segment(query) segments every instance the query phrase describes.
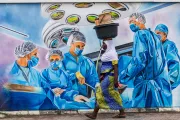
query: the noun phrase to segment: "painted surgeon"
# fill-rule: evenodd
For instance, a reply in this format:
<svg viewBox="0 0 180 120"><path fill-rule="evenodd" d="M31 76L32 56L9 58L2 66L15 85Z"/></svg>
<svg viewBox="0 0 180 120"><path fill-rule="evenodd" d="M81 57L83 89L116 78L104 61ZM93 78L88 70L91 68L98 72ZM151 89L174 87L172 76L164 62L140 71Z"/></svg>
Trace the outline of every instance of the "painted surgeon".
<svg viewBox="0 0 180 120"><path fill-rule="evenodd" d="M146 29L145 25L146 21L145 16L139 13L135 13L130 16L129 21L130 28L134 34L134 41L133 48L132 59L128 59L127 60L125 56L120 57L120 62L123 67L123 64L127 64L127 66L123 68L121 68L120 75L120 80L123 81L133 80L134 87L132 99L132 107L170 107L172 104L172 97L170 81L168 80L168 76L166 60L166 56L165 56L161 41L160 41L158 36L149 29Z"/></svg>

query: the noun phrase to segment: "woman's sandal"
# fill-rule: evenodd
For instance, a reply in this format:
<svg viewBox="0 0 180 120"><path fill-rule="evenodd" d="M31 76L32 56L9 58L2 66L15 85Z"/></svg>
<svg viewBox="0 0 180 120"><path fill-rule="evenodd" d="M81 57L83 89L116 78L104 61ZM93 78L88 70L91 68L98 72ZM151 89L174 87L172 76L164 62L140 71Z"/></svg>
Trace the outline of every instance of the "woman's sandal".
<svg viewBox="0 0 180 120"><path fill-rule="evenodd" d="M85 114L85 116L92 119L96 119L97 116L95 116L92 114Z"/></svg>
<svg viewBox="0 0 180 120"><path fill-rule="evenodd" d="M126 114L122 115L120 114L118 114L112 117L113 118L126 118Z"/></svg>

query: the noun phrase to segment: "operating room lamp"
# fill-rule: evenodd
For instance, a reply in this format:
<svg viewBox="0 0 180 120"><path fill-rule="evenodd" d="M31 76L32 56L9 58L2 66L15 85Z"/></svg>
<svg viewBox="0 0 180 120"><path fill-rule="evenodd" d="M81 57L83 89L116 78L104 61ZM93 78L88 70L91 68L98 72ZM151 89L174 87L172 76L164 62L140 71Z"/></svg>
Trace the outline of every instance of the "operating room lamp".
<svg viewBox="0 0 180 120"><path fill-rule="evenodd" d="M140 7L141 3L117 3L119 2L111 3L101 3L88 2L84 3L55 3L47 4L42 3L41 6L41 15L44 17L49 18L49 20L42 30L42 37L44 42L48 48L58 48L65 47L69 36L71 32L64 32L64 28L69 30L70 31L74 31L78 30L79 26L95 26L95 20L98 16L100 14L106 12L110 12L114 22L119 23L121 18L122 19L127 17L134 12ZM65 36L65 39L61 39L64 38Z"/></svg>

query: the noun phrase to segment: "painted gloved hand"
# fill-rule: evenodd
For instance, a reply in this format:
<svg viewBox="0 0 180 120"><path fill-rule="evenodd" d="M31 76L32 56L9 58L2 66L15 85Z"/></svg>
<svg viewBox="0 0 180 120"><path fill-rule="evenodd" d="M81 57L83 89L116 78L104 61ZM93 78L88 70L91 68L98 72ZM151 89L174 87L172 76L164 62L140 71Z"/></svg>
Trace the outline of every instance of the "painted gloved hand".
<svg viewBox="0 0 180 120"><path fill-rule="evenodd" d="M55 96L59 96L66 90L64 90L60 88L56 88L52 89L55 95Z"/></svg>
<svg viewBox="0 0 180 120"><path fill-rule="evenodd" d="M74 101L79 102L89 102L90 100L86 97L81 95L77 95L74 97Z"/></svg>
<svg viewBox="0 0 180 120"><path fill-rule="evenodd" d="M76 72L76 77L78 80L80 84L84 84L85 83L85 79L83 75L79 72Z"/></svg>

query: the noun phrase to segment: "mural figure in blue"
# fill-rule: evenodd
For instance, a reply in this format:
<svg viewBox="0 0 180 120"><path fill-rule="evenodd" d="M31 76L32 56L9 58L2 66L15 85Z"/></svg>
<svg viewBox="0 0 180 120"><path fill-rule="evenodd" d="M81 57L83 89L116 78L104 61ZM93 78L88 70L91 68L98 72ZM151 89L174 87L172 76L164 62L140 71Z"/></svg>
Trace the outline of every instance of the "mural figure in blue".
<svg viewBox="0 0 180 120"><path fill-rule="evenodd" d="M34 43L30 42L25 42L15 48L15 54L17 57L17 59L11 67L8 73L9 81L7 82L9 83L4 85L4 92L6 96L7 99L8 109L13 110L34 110L39 109L42 104L44 103L44 99L46 98L46 94L45 90L49 88L49 87L42 79L40 74L34 67L38 64L39 58L37 57L38 51L38 49Z"/></svg>
<svg viewBox="0 0 180 120"><path fill-rule="evenodd" d="M121 71L120 72L120 80L122 83L125 81L133 80L134 87L132 99L132 106L129 107L171 107L172 103L172 95L170 82L168 78L168 74L166 60L166 56L165 56L161 41L160 41L158 36L149 29L146 29L145 25L146 21L145 16L139 13L135 13L130 16L129 21L130 28L134 33L134 40L132 58L124 56L121 56L119 62L121 63L119 66Z"/></svg>
<svg viewBox="0 0 180 120"><path fill-rule="evenodd" d="M57 107L59 109L76 109L91 108L93 105L91 107L87 104L93 104L93 102L88 99L88 98L81 95L79 95L79 92L75 90L72 89L72 82L71 78L67 72L64 69L62 64L63 56L61 51L57 49L52 49L49 51L48 58L48 59L50 63L50 67L47 68L42 71L42 76L44 79L50 86L54 94L55 95L51 95L52 97L53 102Z"/></svg>
<svg viewBox="0 0 180 120"><path fill-rule="evenodd" d="M167 26L163 24L160 24L156 26L155 31L158 34L163 45L164 51L166 58L168 69L169 80L171 84L171 88L173 89L177 87L180 83L180 57L178 53L178 50L174 42L170 40L167 38L168 34L168 28Z"/></svg>
<svg viewBox="0 0 180 120"><path fill-rule="evenodd" d="M88 58L82 55L82 53L84 49L86 42L85 36L80 32L76 31L77 32L73 32L70 36L67 44L71 46L69 52L64 55L63 65L64 65L66 71L68 71L68 72L72 78L72 89L78 91L80 95L89 96L88 93L87 84L91 86L91 88L95 88L96 84L99 83L99 80L97 72L95 68L94 62L92 61Z"/></svg>

